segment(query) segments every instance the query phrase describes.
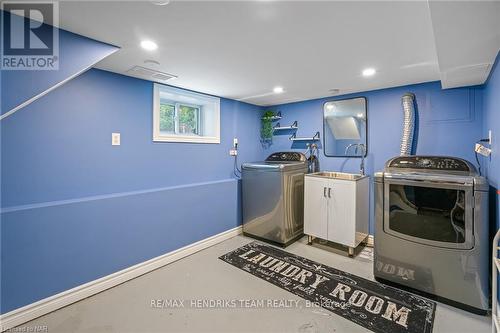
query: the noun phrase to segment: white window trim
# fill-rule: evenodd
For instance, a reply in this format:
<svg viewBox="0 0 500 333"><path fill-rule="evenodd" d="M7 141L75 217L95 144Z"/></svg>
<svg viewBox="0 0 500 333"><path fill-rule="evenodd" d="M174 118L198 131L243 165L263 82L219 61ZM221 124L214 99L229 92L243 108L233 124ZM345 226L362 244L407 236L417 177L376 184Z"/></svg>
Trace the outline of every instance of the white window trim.
<svg viewBox="0 0 500 333"><path fill-rule="evenodd" d="M172 90L177 91L181 94L184 94L205 99L209 98L214 100L215 106L215 130L216 136L191 136L161 134L160 129L160 98L159 89L162 85L155 83L153 89L153 142L167 142L190 143L213 143L220 144L220 98L202 94L188 91L181 89L168 86L167 87Z"/></svg>

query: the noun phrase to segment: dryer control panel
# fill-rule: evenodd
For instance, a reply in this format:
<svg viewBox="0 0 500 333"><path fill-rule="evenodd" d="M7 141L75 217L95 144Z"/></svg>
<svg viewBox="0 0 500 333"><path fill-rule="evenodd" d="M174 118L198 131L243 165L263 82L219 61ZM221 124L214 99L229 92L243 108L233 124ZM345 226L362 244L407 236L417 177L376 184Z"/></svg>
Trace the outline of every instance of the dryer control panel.
<svg viewBox="0 0 500 333"><path fill-rule="evenodd" d="M306 160L306 156L302 153L296 152L277 152L268 156L266 160L268 162L302 162Z"/></svg>
<svg viewBox="0 0 500 333"><path fill-rule="evenodd" d="M391 168L416 169L434 171L448 171L466 173L474 173L475 169L472 165L463 159L451 157L431 156L402 156L391 159L388 163L386 167Z"/></svg>

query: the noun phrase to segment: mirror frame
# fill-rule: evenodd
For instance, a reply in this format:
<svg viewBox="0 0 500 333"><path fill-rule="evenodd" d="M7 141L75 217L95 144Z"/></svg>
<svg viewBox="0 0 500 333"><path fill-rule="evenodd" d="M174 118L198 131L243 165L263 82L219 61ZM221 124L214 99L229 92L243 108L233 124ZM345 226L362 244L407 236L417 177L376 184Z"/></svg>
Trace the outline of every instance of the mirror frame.
<svg viewBox="0 0 500 333"><path fill-rule="evenodd" d="M362 157L366 158L368 154L368 142L369 144L368 135L368 99L364 96L357 96L357 97L338 99L329 100L323 103L322 111L323 135L322 146L323 144L323 152L326 157L350 158L362 158ZM366 148L364 156L358 155L360 156L333 155L327 155L326 150L326 146L325 123L324 110L326 104L332 102L336 102L356 99L360 99L360 98L364 99L365 103L366 133L366 141L365 148Z"/></svg>

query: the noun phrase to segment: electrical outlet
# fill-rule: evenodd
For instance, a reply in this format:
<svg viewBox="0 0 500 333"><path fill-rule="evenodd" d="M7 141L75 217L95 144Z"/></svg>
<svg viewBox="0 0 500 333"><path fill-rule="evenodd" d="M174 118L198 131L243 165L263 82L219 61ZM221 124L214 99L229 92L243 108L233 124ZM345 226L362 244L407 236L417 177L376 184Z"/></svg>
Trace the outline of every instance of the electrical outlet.
<svg viewBox="0 0 500 333"><path fill-rule="evenodd" d="M120 133L112 133L112 145L115 146L119 146L121 144L121 140Z"/></svg>
<svg viewBox="0 0 500 333"><path fill-rule="evenodd" d="M233 156L237 156L238 152L236 149L231 149L229 152L230 155Z"/></svg>

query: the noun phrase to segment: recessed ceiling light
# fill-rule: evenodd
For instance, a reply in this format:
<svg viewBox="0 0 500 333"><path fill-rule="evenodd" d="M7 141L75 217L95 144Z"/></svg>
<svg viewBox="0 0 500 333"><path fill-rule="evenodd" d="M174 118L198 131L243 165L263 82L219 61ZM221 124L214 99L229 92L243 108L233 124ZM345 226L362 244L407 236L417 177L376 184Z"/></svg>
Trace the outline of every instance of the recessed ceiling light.
<svg viewBox="0 0 500 333"><path fill-rule="evenodd" d="M283 93L284 91L284 89L282 87L278 86L276 87L274 87L273 90L274 93Z"/></svg>
<svg viewBox="0 0 500 333"><path fill-rule="evenodd" d="M373 76L376 72L377 71L373 68L367 68L362 71L362 75L366 77Z"/></svg>
<svg viewBox="0 0 500 333"><path fill-rule="evenodd" d="M171 2L168 0L161 0L159 1L151 1L154 5L163 6L167 5Z"/></svg>
<svg viewBox="0 0 500 333"><path fill-rule="evenodd" d="M154 42L150 40L143 40L142 42L141 40L140 46L144 49L150 51L156 50L158 47L158 45Z"/></svg>

